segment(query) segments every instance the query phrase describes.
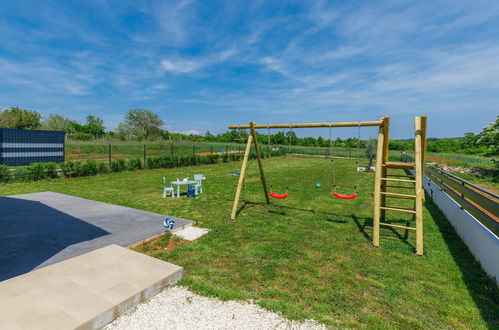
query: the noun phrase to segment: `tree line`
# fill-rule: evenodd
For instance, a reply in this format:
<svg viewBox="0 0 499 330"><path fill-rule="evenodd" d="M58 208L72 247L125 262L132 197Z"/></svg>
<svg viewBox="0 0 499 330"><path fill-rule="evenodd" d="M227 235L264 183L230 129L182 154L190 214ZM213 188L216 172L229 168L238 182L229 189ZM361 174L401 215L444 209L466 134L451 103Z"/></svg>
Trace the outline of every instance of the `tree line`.
<svg viewBox="0 0 499 330"><path fill-rule="evenodd" d="M208 131L203 135L175 133L163 128L164 122L158 115L147 109L131 109L125 115L123 122L119 123L114 130L106 130L103 119L92 115L87 116L85 122L81 123L58 114L52 114L45 118L38 112L17 107L11 107L0 111L0 128L29 129L36 129L64 131L69 139L78 140L107 139L119 139L123 141L178 140L185 140L205 142L244 143L249 133L247 130L231 130L215 135ZM479 134L465 133L464 137L450 138L428 138L427 150L433 152L457 152L477 154L499 155L499 115L495 121L486 126ZM286 131L268 135L257 133L257 137L260 143L266 144L270 141L272 145L287 145L311 147L330 147L328 146L351 148L365 148L370 142L354 138L330 140L322 137L298 137L294 131ZM389 150L413 150L413 139L400 140L389 140Z"/></svg>

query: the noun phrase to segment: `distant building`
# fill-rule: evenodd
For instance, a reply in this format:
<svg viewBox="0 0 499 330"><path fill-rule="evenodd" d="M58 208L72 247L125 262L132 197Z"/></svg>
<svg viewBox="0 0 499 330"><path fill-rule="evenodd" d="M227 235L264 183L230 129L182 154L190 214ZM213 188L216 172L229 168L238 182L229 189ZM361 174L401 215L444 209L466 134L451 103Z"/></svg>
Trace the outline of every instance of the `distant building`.
<svg viewBox="0 0 499 330"><path fill-rule="evenodd" d="M61 131L26 130L10 129L0 128L0 164L11 166L17 166L28 165L35 162L64 162L65 138L65 133Z"/></svg>

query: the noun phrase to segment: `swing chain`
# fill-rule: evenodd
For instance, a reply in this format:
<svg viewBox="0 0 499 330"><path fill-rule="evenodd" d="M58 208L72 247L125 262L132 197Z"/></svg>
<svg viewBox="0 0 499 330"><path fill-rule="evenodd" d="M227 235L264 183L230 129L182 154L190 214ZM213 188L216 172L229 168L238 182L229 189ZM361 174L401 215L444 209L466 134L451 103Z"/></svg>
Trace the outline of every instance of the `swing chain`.
<svg viewBox="0 0 499 330"><path fill-rule="evenodd" d="M361 123L359 120L358 125L358 133L357 150L356 169L355 168L356 172L359 172L358 170L360 154L360 147L361 129ZM356 173L355 177L354 186L354 192L357 193L357 185L359 173Z"/></svg>
<svg viewBox="0 0 499 330"><path fill-rule="evenodd" d="M333 192L336 192L336 184L335 173L334 164L333 152L332 133L332 123L329 123L329 131L330 149L330 153L329 151L331 161L332 175L333 183L332 181L333 187Z"/></svg>

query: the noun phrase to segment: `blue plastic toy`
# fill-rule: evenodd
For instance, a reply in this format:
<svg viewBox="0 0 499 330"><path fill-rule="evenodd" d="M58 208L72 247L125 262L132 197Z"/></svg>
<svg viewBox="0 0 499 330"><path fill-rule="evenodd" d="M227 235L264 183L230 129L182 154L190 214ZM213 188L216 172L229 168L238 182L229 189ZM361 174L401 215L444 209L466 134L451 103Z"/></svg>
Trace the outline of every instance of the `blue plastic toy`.
<svg viewBox="0 0 499 330"><path fill-rule="evenodd" d="M320 188L321 186L321 184L320 183L316 183L315 186L316 188Z"/></svg>
<svg viewBox="0 0 499 330"><path fill-rule="evenodd" d="M170 218L166 218L163 223L164 228L167 230L173 230L175 222L176 221Z"/></svg>

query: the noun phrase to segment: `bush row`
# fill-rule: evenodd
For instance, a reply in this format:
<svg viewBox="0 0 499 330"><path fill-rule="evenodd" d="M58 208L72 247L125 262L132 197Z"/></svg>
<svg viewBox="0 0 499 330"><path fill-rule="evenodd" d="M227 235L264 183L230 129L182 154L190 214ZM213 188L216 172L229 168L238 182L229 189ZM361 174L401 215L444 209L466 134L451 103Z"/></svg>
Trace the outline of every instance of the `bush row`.
<svg viewBox="0 0 499 330"><path fill-rule="evenodd" d="M68 178L90 176L112 172L118 172L139 170L145 167L140 159L116 159L109 164L102 162L97 162L93 160L89 160L84 162L76 161L67 161L61 164L49 163L34 163L24 168L18 168L14 171L10 171L8 167L0 164L0 183L36 181L46 179L53 179L57 178L61 175ZM193 155L179 156L152 157L147 159L147 168L153 169L162 168L171 168L205 164L214 164L220 162L242 161L243 154L212 154L204 156ZM271 151L271 157L283 155L286 152L283 150ZM256 159L256 153L250 153L249 159ZM262 151L262 157L267 159L268 153ZM61 168L59 173L57 169L58 165Z"/></svg>

